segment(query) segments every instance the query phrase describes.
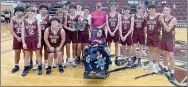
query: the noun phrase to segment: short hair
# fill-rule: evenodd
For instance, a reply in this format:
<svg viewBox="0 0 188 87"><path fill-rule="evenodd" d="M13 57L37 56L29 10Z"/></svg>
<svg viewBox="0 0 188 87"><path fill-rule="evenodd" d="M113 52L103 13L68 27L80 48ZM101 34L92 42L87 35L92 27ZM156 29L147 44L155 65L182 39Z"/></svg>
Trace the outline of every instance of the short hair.
<svg viewBox="0 0 188 87"><path fill-rule="evenodd" d="M24 7L20 6L18 6L14 8L15 13L18 11L24 12L25 11Z"/></svg>
<svg viewBox="0 0 188 87"><path fill-rule="evenodd" d="M61 13L63 13L63 10L62 9L58 9L56 12L56 14Z"/></svg>
<svg viewBox="0 0 188 87"><path fill-rule="evenodd" d="M39 9L43 8L47 8L45 9L49 10L49 6L46 4L40 4L39 7Z"/></svg>
<svg viewBox="0 0 188 87"><path fill-rule="evenodd" d="M26 11L28 12L29 11L36 12L36 10L32 7L28 7Z"/></svg>
<svg viewBox="0 0 188 87"><path fill-rule="evenodd" d="M85 5L84 8L84 9L88 9L89 10L90 9L89 6Z"/></svg>
<svg viewBox="0 0 188 87"><path fill-rule="evenodd" d="M52 21L58 21L56 22L60 23L60 19L56 17L52 17L51 19L50 17L50 26Z"/></svg>
<svg viewBox="0 0 188 87"><path fill-rule="evenodd" d="M126 6L122 9L125 10L130 10L130 7L128 6Z"/></svg>
<svg viewBox="0 0 188 87"><path fill-rule="evenodd" d="M69 6L69 9L77 9L76 5L73 4Z"/></svg>
<svg viewBox="0 0 188 87"><path fill-rule="evenodd" d="M156 9L156 5L154 4L149 4L148 6L148 10L149 9L153 8Z"/></svg>
<svg viewBox="0 0 188 87"><path fill-rule="evenodd" d="M166 5L165 4L164 9L165 7L169 9L171 13L171 7Z"/></svg>
<svg viewBox="0 0 188 87"><path fill-rule="evenodd" d="M117 3L115 2L111 2L107 5L110 7L113 5L117 6Z"/></svg>
<svg viewBox="0 0 188 87"><path fill-rule="evenodd" d="M144 9L144 6L143 5L139 5L135 8L138 9Z"/></svg>

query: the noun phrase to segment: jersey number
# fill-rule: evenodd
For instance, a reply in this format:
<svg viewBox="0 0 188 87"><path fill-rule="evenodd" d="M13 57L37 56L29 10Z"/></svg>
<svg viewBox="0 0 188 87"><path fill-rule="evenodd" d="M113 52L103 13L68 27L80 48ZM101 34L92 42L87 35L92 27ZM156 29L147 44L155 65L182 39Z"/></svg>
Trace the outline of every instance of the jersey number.
<svg viewBox="0 0 188 87"><path fill-rule="evenodd" d="M34 30L33 29L29 29L29 34L32 35L34 34Z"/></svg>
<svg viewBox="0 0 188 87"><path fill-rule="evenodd" d="M51 43L56 43L56 39L51 39Z"/></svg>
<svg viewBox="0 0 188 87"><path fill-rule="evenodd" d="M154 25L149 25L149 30L154 30Z"/></svg>
<svg viewBox="0 0 188 87"><path fill-rule="evenodd" d="M21 29L23 28L17 28L17 32L18 34L21 33Z"/></svg>

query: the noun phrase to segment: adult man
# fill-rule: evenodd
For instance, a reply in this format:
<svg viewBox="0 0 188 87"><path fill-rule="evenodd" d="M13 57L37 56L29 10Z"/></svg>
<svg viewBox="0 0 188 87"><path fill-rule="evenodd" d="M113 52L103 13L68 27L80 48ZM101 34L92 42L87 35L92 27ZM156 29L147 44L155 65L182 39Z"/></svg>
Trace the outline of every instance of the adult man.
<svg viewBox="0 0 188 87"><path fill-rule="evenodd" d="M95 11L90 15L92 16L91 21L92 30L91 31L91 36L96 35L96 32L99 31L97 30L101 28L104 29L104 27L106 24L105 25L106 19L106 12L104 11L102 11L102 3L100 2L99 1L96 5L96 11Z"/></svg>

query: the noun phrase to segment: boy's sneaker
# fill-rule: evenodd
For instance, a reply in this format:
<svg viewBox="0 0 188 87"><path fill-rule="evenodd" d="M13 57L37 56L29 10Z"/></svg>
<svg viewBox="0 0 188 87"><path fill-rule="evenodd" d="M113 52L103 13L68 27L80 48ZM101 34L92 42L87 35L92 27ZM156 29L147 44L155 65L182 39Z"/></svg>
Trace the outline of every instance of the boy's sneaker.
<svg viewBox="0 0 188 87"><path fill-rule="evenodd" d="M172 72L170 75L170 79L169 79L172 83L175 79L174 74Z"/></svg>
<svg viewBox="0 0 188 87"><path fill-rule="evenodd" d="M144 69L147 70L151 70L153 68L153 64L149 64L145 66Z"/></svg>
<svg viewBox="0 0 188 87"><path fill-rule="evenodd" d="M59 72L62 73L64 72L63 66L61 65L59 65Z"/></svg>
<svg viewBox="0 0 188 87"><path fill-rule="evenodd" d="M47 68L46 71L46 75L50 75L51 73L51 68Z"/></svg>
<svg viewBox="0 0 188 87"><path fill-rule="evenodd" d="M14 73L18 71L19 70L19 66L15 65L15 67L13 68L11 72Z"/></svg>
<svg viewBox="0 0 188 87"><path fill-rule="evenodd" d="M38 75L41 75L42 73L42 66L40 64L38 67Z"/></svg>
<svg viewBox="0 0 188 87"><path fill-rule="evenodd" d="M22 71L22 76L26 76L29 71L29 66L25 66L23 72Z"/></svg>

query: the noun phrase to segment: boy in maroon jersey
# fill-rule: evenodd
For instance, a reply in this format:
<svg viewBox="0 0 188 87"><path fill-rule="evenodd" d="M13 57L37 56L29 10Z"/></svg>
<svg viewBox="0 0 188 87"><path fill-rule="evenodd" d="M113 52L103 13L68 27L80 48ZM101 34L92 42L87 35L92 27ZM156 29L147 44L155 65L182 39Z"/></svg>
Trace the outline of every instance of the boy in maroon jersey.
<svg viewBox="0 0 188 87"><path fill-rule="evenodd" d="M132 33L134 29L134 17L129 14L130 10L130 8L128 7L124 7L124 15L121 16L120 29L120 35L122 47L121 48L121 54L124 56L126 56L126 51L125 53L126 49L126 44L127 46L128 54L129 58L127 67L128 66L131 66L131 61L132 61L130 57L131 57L131 51L133 42L132 39Z"/></svg>
<svg viewBox="0 0 188 87"><path fill-rule="evenodd" d="M91 28L91 16L89 12L89 7L87 6L84 7L84 12L82 16L82 22L84 23L85 27L84 29L80 31L80 35L81 34L79 38L80 38L81 42L81 45L82 49L81 47L82 53L83 58L84 56L84 49L87 45L87 42L89 38L89 32Z"/></svg>
<svg viewBox="0 0 188 87"><path fill-rule="evenodd" d="M145 33L144 31L145 23L143 11L144 7L142 5L138 5L136 9L137 9L137 12L134 16L134 21L135 25L134 23L133 39L133 44L134 42L133 49L133 67L139 66L137 65L140 64L141 59L143 50L143 46L145 43ZM138 58L136 58L136 48L139 43L139 49Z"/></svg>
<svg viewBox="0 0 188 87"><path fill-rule="evenodd" d="M66 14L65 10L59 9L58 9L56 13L56 18L58 18L60 20L59 27L63 28L65 27L63 27L66 15ZM56 68L58 64L57 58L56 57L56 53L54 59L53 64L53 68ZM65 42L62 48L62 58L64 55L64 50ZM63 67L67 67L66 66L64 62L64 59L62 63Z"/></svg>
<svg viewBox="0 0 188 87"><path fill-rule="evenodd" d="M77 22L78 22L78 17L80 16L76 15L76 7L75 5L71 5L69 8L70 12L66 17L65 19L64 26L66 34L66 46L67 60L66 66L71 65L69 64L72 63L73 68L74 67L76 66L76 61L75 63L76 58L77 46L77 40L78 42L77 37L77 33L75 28L74 27L74 23ZM72 53L73 57L72 62L71 62L70 57L70 44L72 41Z"/></svg>
<svg viewBox="0 0 188 87"><path fill-rule="evenodd" d="M18 6L14 8L15 13L15 17L11 20L10 25L10 31L14 38L13 41L13 48L15 52L14 58L15 62L15 67L13 68L11 72L14 73L18 71L19 69L19 65L20 55L22 47L21 31L22 27L23 17L24 8L20 6Z"/></svg>
<svg viewBox="0 0 188 87"><path fill-rule="evenodd" d="M160 16L159 13L156 12L156 5L152 4L151 4L147 6L149 7L148 8L149 16L148 14L146 18L145 21L146 19L147 35L147 45L149 48L149 64L143 68L146 69L152 69L153 67L153 54L155 54L156 60L156 65L155 69L159 69L159 66L158 66L160 59L159 51L160 35L160 27L161 29L160 23L160 19L159 21Z"/></svg>
<svg viewBox="0 0 188 87"><path fill-rule="evenodd" d="M36 11L32 8L28 8L27 11L28 18L25 19L22 23L22 36L23 48L25 51L24 66L25 66L23 72L22 71L22 76L26 76L30 69L30 67L28 65L31 53L31 52L35 51L37 61L38 65L38 75L41 75L42 73L41 58L40 52L41 44L41 34L40 25L39 21L35 18L34 19L34 15Z"/></svg>
<svg viewBox="0 0 188 87"><path fill-rule="evenodd" d="M171 76L170 80L173 81L175 80L174 75L174 65L175 67L174 57L175 41L175 32L174 34L175 30L177 21L175 17L174 17L170 14L171 10L171 8L166 6L165 6L163 10L163 12L164 16L162 17L161 18L161 22L163 26L162 27L162 38L160 43L160 47L163 52L164 58L164 67L165 65L164 71L167 72L168 72L168 57L170 61L170 71L171 69L170 73L171 71L170 78Z"/></svg>
<svg viewBox="0 0 188 87"><path fill-rule="evenodd" d="M46 71L46 73L48 76L51 72L51 67L53 60L55 53L58 59L59 68L59 72L62 72L60 73L64 72L62 64L63 59L62 56L62 48L65 42L65 33L62 27L59 27L60 20L58 18L54 17L50 19L51 26L45 30L45 34L44 39L48 47L47 49L48 53L48 67Z"/></svg>
<svg viewBox="0 0 188 87"><path fill-rule="evenodd" d="M118 47L119 49L118 43L119 45L119 37L120 33L119 35L119 29L120 19L121 15L117 12L116 11L117 6L114 2L110 7L111 11L106 17L107 20L106 21L108 31L107 38L108 45L111 49L111 44L113 40L115 44L115 55L118 56L118 52L119 50Z"/></svg>
<svg viewBox="0 0 188 87"><path fill-rule="evenodd" d="M41 34L41 48L40 53L41 51L41 58L43 54L42 52L43 50L43 46L44 48L44 65L46 69L48 66L48 59L47 55L48 57L46 50L46 45L44 41L44 32L47 27L49 27L49 22L50 16L48 14L48 10L49 8L47 4L40 4L39 6L39 10L40 14L38 15L36 16L38 17L36 17L39 22L40 22ZM36 69L37 69L38 65L36 63L36 67L33 68Z"/></svg>

